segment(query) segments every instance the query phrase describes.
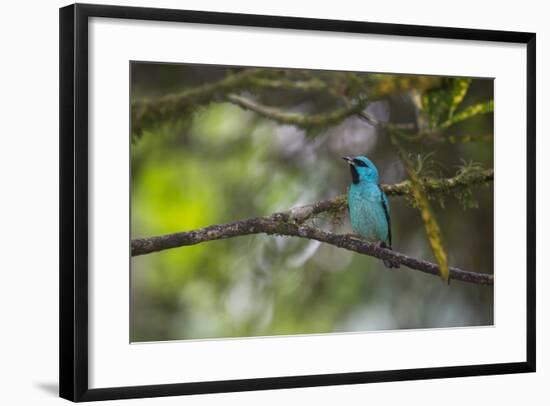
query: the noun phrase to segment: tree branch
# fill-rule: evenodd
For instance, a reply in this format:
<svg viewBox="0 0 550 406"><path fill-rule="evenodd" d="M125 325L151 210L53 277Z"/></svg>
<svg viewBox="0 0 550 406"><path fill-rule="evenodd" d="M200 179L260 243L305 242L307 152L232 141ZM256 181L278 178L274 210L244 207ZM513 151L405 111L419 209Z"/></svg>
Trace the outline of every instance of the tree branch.
<svg viewBox="0 0 550 406"><path fill-rule="evenodd" d="M285 90L309 92L320 92L324 91L329 92L330 90L327 83L317 78L313 78L308 80L292 80L288 79L252 78L250 79L251 85L262 88L277 90Z"/></svg>
<svg viewBox="0 0 550 406"><path fill-rule="evenodd" d="M302 128L321 127L332 126L357 113L365 108L367 101L366 99L358 101L340 109L324 113L319 113L310 115L288 112L272 107L263 105L255 101L245 97L234 94L227 95L227 100L243 108L254 112L264 117L282 124L293 125Z"/></svg>
<svg viewBox="0 0 550 406"><path fill-rule="evenodd" d="M263 69L246 69L235 73L229 74L220 80L211 82L195 87L191 88L179 93L169 94L155 100L150 100L146 99L138 100L132 102L132 132L138 133L154 123L162 122L162 120L179 116L200 105L209 102L218 94L225 94L247 85L251 83L252 79L261 73Z"/></svg>
<svg viewBox="0 0 550 406"><path fill-rule="evenodd" d="M339 91L331 88L336 83L330 83L317 77L312 77L308 80L297 80L285 78L286 71L274 72L270 69L258 68L242 69L235 73L229 73L221 79L196 86L177 93L169 94L154 100L147 99L133 100L131 106L133 134L140 134L144 130L169 119L181 118L192 111L197 107L215 100L221 100L228 95L241 90L259 88L279 90L283 89L310 92L325 92L332 97L338 97ZM384 75L372 74L365 77L347 74L345 82L340 84L345 89L353 88L359 92L367 94L369 102L387 97L392 94L407 91L413 88L420 89L429 89L438 85L440 81L437 77ZM289 113L267 106L261 106L247 99L236 99L231 101L240 106L255 111L259 114L277 121L302 127L318 127L336 124L346 118L362 110L366 103L361 102L336 111L306 116Z"/></svg>
<svg viewBox="0 0 550 406"><path fill-rule="evenodd" d="M394 261L413 269L435 275L440 275L438 265L377 246L349 235L340 235L324 231L320 229L304 225L305 221L324 212L335 213L346 208L347 200L345 195L340 195L331 199L323 200L309 205L293 208L284 212L276 213L268 216L253 218L226 224L215 225L187 232L182 232L160 236L136 239L132 240L132 256L138 256L178 247L198 244L204 242L254 234L281 235L312 239L342 248L381 259ZM462 187L482 184L492 181L494 177L492 169L483 170L473 167L462 171L455 177L443 179L421 178L423 186L428 194L446 193ZM451 267L449 278L473 283L488 285L493 284L493 275L474 273ZM393 185L382 185L384 192L391 196L410 196L412 191L411 182L407 180Z"/></svg>
<svg viewBox="0 0 550 406"><path fill-rule="evenodd" d="M429 196L434 197L438 195L451 193L467 187L480 185L490 183L494 178L494 169L481 169L476 167L472 167L459 172L456 176L449 178L436 179L430 178L420 178L422 184ZM347 196L343 194L335 197L317 202L309 205L293 208L284 213L289 214L289 219L300 224L313 217L323 212L337 213L344 209L347 204ZM399 183L391 185L385 184L381 187L388 196L403 196L412 197L412 188L410 180L406 180Z"/></svg>
<svg viewBox="0 0 550 406"><path fill-rule="evenodd" d="M360 240L350 235L341 235L328 232L305 225L289 222L288 213L276 213L270 216L254 218L231 223L211 226L187 232L183 232L148 238L136 239L132 241L132 256L137 256L173 248L198 244L203 242L261 233L272 235L290 236L315 240L359 253L375 257L382 260L390 260L401 264L415 270L439 276L439 270L436 264L383 248L375 244ZM465 271L451 266L450 271L450 279L484 285L493 285L493 275Z"/></svg>

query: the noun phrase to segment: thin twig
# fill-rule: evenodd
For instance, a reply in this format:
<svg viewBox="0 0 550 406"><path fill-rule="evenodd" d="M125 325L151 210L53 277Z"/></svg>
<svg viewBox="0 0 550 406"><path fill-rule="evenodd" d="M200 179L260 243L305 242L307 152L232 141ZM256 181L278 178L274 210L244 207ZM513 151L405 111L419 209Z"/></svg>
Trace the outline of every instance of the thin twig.
<svg viewBox="0 0 550 406"><path fill-rule="evenodd" d="M353 103L346 107L324 113L311 114L311 115L289 112L273 107L264 105L258 102L246 97L234 94L227 95L227 100L243 108L254 112L264 117L282 124L293 125L301 128L320 127L325 127L337 124L352 115L364 109L367 103L366 99L360 100Z"/></svg>
<svg viewBox="0 0 550 406"><path fill-rule="evenodd" d="M409 130L414 130L417 124L411 123L392 123L378 120L364 110L357 113L357 117L358 117L364 121L375 127L390 129Z"/></svg>
<svg viewBox="0 0 550 406"><path fill-rule="evenodd" d="M327 83L317 78L313 78L309 80L301 80L279 79L264 78L258 77L260 78L251 78L250 82L252 86L261 88L279 90L286 90L308 92L313 92L328 91L330 90Z"/></svg>

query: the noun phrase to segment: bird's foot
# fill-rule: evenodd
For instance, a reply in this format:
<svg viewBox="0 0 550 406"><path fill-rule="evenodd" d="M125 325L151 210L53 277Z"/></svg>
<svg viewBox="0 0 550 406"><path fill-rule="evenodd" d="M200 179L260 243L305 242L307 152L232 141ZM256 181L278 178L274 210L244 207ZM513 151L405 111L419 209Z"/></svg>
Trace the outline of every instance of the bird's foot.
<svg viewBox="0 0 550 406"><path fill-rule="evenodd" d="M399 268L400 266L399 262L393 260L385 259L383 261L384 265L388 268ZM392 250L392 248L388 246L385 242L381 241L378 241L377 243L378 247L386 249Z"/></svg>

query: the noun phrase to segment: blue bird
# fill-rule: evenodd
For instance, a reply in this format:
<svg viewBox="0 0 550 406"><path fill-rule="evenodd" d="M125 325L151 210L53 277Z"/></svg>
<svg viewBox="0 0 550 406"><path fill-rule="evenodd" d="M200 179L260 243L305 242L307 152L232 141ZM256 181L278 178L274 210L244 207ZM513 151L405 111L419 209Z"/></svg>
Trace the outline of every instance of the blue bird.
<svg viewBox="0 0 550 406"><path fill-rule="evenodd" d="M392 244L390 210L387 197L379 184L379 177L377 169L373 163L367 158L363 156L358 156L354 158L345 156L341 158L345 160L349 163L352 179L352 183L348 191L348 207L350 215L351 225L354 232L367 241L377 243L382 247L391 249ZM400 264L387 260L383 260L384 264L390 268L398 268Z"/></svg>

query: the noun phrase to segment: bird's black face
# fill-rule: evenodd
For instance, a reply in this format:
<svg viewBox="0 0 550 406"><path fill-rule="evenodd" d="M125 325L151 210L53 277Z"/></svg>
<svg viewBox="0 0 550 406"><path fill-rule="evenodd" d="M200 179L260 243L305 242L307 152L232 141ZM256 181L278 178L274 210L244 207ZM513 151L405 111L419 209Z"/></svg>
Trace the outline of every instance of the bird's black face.
<svg viewBox="0 0 550 406"><path fill-rule="evenodd" d="M345 156L341 158L344 159L349 165L353 184L358 184L359 182L359 174L356 167L357 163L358 160L356 160L350 157Z"/></svg>
<svg viewBox="0 0 550 406"><path fill-rule="evenodd" d="M349 163L353 184L358 184L362 180L368 182L378 182L378 173L372 162L365 157L360 156L353 158L345 156L341 158Z"/></svg>

